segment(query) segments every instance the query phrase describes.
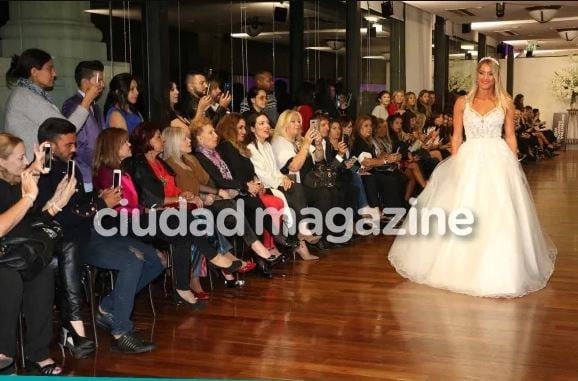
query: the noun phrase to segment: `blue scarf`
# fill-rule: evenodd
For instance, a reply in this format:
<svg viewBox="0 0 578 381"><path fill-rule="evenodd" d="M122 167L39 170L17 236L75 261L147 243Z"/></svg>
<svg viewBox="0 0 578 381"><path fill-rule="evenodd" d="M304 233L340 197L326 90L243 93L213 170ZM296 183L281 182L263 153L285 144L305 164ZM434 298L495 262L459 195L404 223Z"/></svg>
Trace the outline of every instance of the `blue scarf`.
<svg viewBox="0 0 578 381"><path fill-rule="evenodd" d="M20 77L17 82L17 86L24 88L25 88L38 95L42 97L46 100L51 103L53 103L47 92L31 81L29 79Z"/></svg>

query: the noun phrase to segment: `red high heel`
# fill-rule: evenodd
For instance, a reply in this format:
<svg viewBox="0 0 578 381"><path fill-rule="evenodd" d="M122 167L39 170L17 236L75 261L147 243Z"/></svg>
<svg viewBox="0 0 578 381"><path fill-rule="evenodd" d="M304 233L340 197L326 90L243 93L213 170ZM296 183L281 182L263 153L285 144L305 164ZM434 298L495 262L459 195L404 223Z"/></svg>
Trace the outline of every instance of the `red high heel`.
<svg viewBox="0 0 578 381"><path fill-rule="evenodd" d="M205 291L199 292L192 291L195 297L200 300L208 300L210 299L210 295L206 292Z"/></svg>
<svg viewBox="0 0 578 381"><path fill-rule="evenodd" d="M245 266L244 264L238 271L237 269L237 273L246 273L252 271L256 266L256 265L252 260L250 261L245 262Z"/></svg>

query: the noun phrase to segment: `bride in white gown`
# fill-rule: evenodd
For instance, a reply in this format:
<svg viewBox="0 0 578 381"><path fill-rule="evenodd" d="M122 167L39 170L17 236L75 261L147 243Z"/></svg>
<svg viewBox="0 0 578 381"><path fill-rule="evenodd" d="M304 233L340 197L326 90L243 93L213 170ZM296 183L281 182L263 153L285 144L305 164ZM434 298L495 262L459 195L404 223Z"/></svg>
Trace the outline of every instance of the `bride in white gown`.
<svg viewBox="0 0 578 381"><path fill-rule="evenodd" d="M513 114L514 106L501 85L498 61L487 56L478 62L476 82L471 92L457 100L454 107L454 133L452 137L452 156L438 165L425 189L418 198L415 207L418 211L423 208L441 207L448 213L457 208L468 208L473 212L475 220L472 233L464 238L448 231L445 235L438 235L435 228L429 235L398 236L389 252L389 260L400 275L415 282L460 293L490 297L519 297L543 288L552 274L557 250L541 228L525 176L517 159L517 146L514 130ZM402 227L407 230L408 218ZM466 141L461 138L465 129Z"/></svg>

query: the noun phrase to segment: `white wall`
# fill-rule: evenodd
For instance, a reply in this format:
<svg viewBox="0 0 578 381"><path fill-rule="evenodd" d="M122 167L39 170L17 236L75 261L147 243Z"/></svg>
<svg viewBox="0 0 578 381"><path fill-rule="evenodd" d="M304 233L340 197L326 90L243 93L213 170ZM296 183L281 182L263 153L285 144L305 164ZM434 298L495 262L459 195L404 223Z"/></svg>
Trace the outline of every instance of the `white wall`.
<svg viewBox="0 0 578 381"><path fill-rule="evenodd" d="M551 128L553 114L557 112L565 112L569 107L569 103L562 101L555 96L551 86L554 72L578 64L569 57L537 57L535 58L518 58L514 60L514 85L512 97L520 93L524 95L524 100L525 104L540 109L541 119L546 122L547 126ZM460 72L466 75L471 74L474 81L475 79L474 75L477 61L473 60L456 60L450 62L450 66L449 73L451 78L453 73ZM502 81L506 88L507 60L500 60Z"/></svg>
<svg viewBox="0 0 578 381"><path fill-rule="evenodd" d="M569 102L564 102L555 97L551 84L554 72L578 64L569 57L537 57L535 58L521 58L515 59L514 74L514 96L519 93L524 94L524 104L540 109L541 119L546 122L548 127L551 127L554 112L565 112L569 107Z"/></svg>
<svg viewBox="0 0 578 381"><path fill-rule="evenodd" d="M432 60L432 23L433 15L406 4L405 9L405 50L406 56L405 60L406 64L406 89L416 92L416 93L423 89L433 89L433 74L429 64Z"/></svg>

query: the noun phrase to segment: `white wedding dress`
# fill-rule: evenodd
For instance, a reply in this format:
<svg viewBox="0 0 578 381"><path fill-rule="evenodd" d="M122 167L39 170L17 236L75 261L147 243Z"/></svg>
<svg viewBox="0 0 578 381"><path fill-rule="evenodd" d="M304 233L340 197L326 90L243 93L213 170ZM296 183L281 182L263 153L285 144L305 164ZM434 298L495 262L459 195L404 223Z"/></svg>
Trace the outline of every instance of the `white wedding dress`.
<svg viewBox="0 0 578 381"><path fill-rule="evenodd" d="M501 136L505 115L501 109L496 108L481 116L468 104L464 109L463 121L466 137L457 154L446 159L437 166L427 186L419 196L415 205L419 215L421 208L441 207L448 213L457 208L468 208L473 212L475 220L472 234L462 237L451 233L448 228L445 235L437 235L437 226L432 227L429 235L406 235L397 237L389 253L389 260L400 275L414 282L469 295L492 297L518 297L544 288L553 271L557 250L540 225L525 175L517 159ZM408 229L409 218L405 219L402 229Z"/></svg>

